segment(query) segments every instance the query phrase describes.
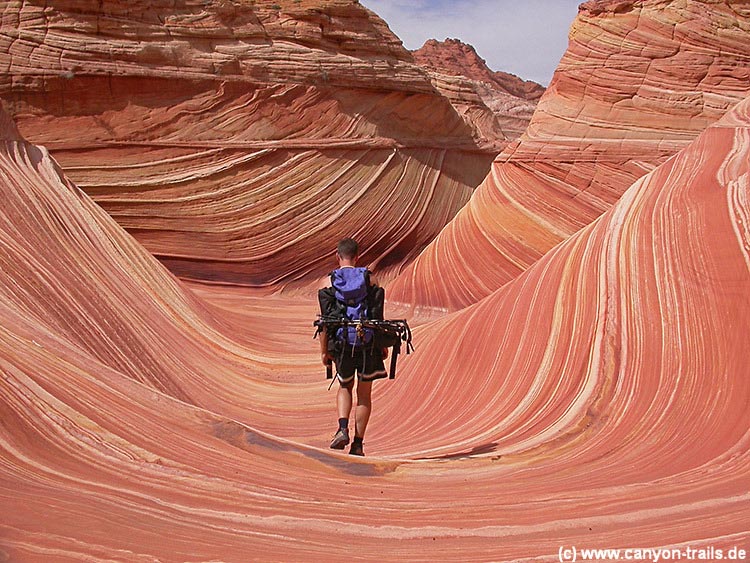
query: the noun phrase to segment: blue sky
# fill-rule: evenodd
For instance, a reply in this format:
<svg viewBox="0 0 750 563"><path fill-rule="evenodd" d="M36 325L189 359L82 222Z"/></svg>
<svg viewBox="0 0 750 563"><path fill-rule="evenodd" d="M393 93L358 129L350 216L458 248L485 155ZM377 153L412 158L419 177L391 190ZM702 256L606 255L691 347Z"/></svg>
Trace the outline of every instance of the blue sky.
<svg viewBox="0 0 750 563"><path fill-rule="evenodd" d="M485 59L491 69L513 73L524 79L536 81L546 86L566 48L568 31L577 13L577 7L583 0L360 0L361 4L374 11L388 23L391 29L403 42L406 48L413 50L420 48L427 39L457 38L474 46L481 57Z"/></svg>

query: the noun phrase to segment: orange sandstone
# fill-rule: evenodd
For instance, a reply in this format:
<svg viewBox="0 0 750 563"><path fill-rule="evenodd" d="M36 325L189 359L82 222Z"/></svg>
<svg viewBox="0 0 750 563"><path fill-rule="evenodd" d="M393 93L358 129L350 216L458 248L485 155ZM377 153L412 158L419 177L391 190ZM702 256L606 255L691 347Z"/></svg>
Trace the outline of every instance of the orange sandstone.
<svg viewBox="0 0 750 563"><path fill-rule="evenodd" d="M666 160L750 92L750 71L746 65L750 52L750 6L746 1L720 2L711 1L682 2L647 1L641 2L599 2L583 4L570 32L569 46L525 133L497 157L487 178L466 206L411 266L404 271L391 289L392 297L405 303L455 310L477 301L516 277L559 243L607 211L636 179Z"/></svg>

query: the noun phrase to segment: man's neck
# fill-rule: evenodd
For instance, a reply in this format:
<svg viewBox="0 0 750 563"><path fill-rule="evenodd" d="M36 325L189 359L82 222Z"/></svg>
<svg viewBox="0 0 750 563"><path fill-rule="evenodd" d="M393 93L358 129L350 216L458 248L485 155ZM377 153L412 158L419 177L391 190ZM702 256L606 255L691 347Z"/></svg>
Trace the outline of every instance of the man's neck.
<svg viewBox="0 0 750 563"><path fill-rule="evenodd" d="M339 260L339 268L351 268L356 267L356 263L352 260Z"/></svg>

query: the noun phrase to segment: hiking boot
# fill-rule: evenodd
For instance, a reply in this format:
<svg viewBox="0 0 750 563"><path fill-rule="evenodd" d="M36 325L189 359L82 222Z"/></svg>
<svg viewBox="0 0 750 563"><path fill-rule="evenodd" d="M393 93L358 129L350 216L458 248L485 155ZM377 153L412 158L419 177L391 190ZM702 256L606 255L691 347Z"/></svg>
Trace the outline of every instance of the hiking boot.
<svg viewBox="0 0 750 563"><path fill-rule="evenodd" d="M348 429L339 429L336 433L330 445L330 449L343 450L350 441L348 431Z"/></svg>
<svg viewBox="0 0 750 563"><path fill-rule="evenodd" d="M360 441L356 441L352 443L349 453L350 455L363 456L364 456L363 445Z"/></svg>

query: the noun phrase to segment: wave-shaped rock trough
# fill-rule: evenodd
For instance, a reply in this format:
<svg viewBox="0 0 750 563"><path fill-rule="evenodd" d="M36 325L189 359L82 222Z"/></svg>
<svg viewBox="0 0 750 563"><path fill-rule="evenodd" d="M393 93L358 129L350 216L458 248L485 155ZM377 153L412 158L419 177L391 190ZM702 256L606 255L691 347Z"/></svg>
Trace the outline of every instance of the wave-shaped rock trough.
<svg viewBox="0 0 750 563"><path fill-rule="evenodd" d="M557 544L647 545L708 544L728 547L748 540L748 401L750 400L744 341L750 316L746 294L750 286L748 147L750 147L750 100L681 153L632 186L612 210L549 254L509 285L470 308L418 329L419 351L402 364L402 374L394 385L382 385L369 442L371 457L357 461L307 444L322 443L278 420L289 411L320 421L330 397L310 382L316 367L286 359L299 382L275 383L263 373L277 371L262 361L267 353L220 335L216 308L201 304L84 195L61 179L59 170L44 152L20 141L5 141L1 158L6 205L2 209L3 548L12 558L31 560L49 552L59 559L118 555L126 559L239 558L273 548L272 559L382 557L385 542L400 559L519 559L554 555ZM297 440L282 438L285 432L298 432Z"/></svg>
<svg viewBox="0 0 750 563"><path fill-rule="evenodd" d="M74 154L64 158L65 168L76 175L83 188L114 218L174 272L183 277L257 286L268 286L320 277L330 269L330 255L320 253L320 240L338 240L352 231L368 251L362 258L383 269L413 258L468 200L473 190L456 171L462 165L474 166L478 171L486 170L486 156L438 149L328 149L293 150L268 148L259 150L225 149L187 150L183 159L176 150L149 151L147 158L116 166L90 164L91 154L86 154L87 163L77 166ZM108 151L99 151L104 159Z"/></svg>
<svg viewBox="0 0 750 563"><path fill-rule="evenodd" d="M24 141L7 115L0 112L0 478L0 555L11 561L123 560L128 561L363 560L557 560L559 546L747 549L750 539L750 381L745 341L750 325L750 104L750 97L684 147L671 145L656 161L635 158L618 182L637 176L596 219L518 270L509 283L465 296L472 304L432 322L415 318L417 352L401 360L398 379L379 384L363 460L325 449L333 418L333 397L326 393L310 336L315 304L303 289L265 296L242 288L188 284L173 275L67 176L45 148ZM158 226L161 219L147 215L148 189L139 188L126 197L110 188L118 179L102 147L99 166L64 149L61 154L106 208L125 222L124 202ZM283 148L264 145L242 154L226 148L190 149L190 171L240 170L249 186L263 172L242 167L243 159L274 159ZM171 146L164 154L153 148L137 167L160 186L166 181L184 202L194 196L179 183L179 156ZM389 148L306 148L297 158L319 161L344 154L360 166L366 158L385 159ZM412 147L404 161L435 158L443 148ZM132 144L118 154L116 166L139 164ZM586 217L572 212L560 220L573 231ZM485 231L490 239L509 222L499 216ZM243 195L228 182L226 202ZM587 2L584 17L602 15ZM455 261L474 259L465 251L456 253ZM200 194L217 214L221 205ZM414 285L427 296L431 282ZM617 2L617 12L627 14L628 3ZM470 206L489 193L480 188ZM708 14L725 6L705 3ZM564 169L577 175L580 162ZM275 273L289 271L282 260Z"/></svg>
<svg viewBox="0 0 750 563"><path fill-rule="evenodd" d="M634 181L670 157L750 92L750 77L748 73L750 10L746 2L646 2L585 2L570 30L570 44L524 135L496 158L491 171L468 204L390 289L392 298L404 303L455 310L470 305L516 277L556 245L607 211Z"/></svg>

